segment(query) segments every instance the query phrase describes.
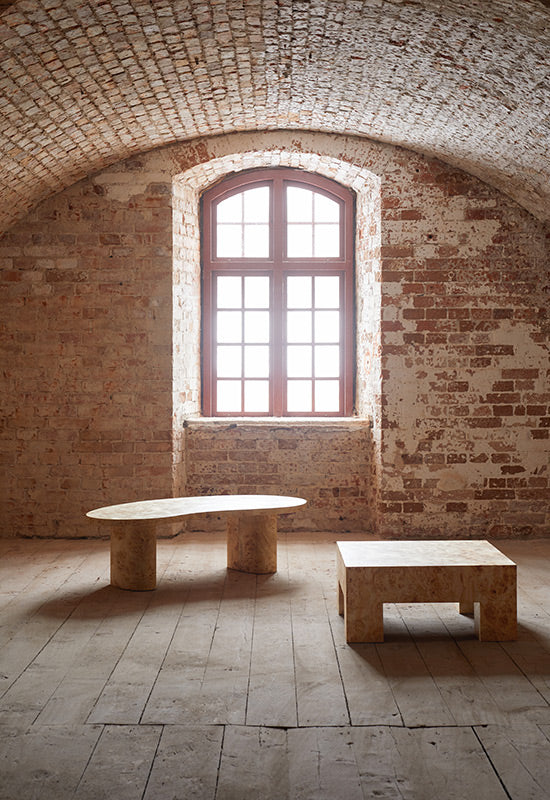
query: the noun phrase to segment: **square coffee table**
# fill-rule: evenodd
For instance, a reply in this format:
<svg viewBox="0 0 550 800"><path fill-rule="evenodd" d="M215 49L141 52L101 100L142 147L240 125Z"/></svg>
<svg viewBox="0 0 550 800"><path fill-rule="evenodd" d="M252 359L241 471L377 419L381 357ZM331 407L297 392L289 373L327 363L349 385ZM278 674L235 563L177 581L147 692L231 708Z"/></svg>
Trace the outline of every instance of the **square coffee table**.
<svg viewBox="0 0 550 800"><path fill-rule="evenodd" d="M338 611L344 615L346 642L380 642L384 641L383 626L383 603L458 602L460 614L474 613L476 633L481 641L511 641L517 637L517 606L516 565L489 542L477 540L390 540L386 541L338 541L337 549Z"/></svg>

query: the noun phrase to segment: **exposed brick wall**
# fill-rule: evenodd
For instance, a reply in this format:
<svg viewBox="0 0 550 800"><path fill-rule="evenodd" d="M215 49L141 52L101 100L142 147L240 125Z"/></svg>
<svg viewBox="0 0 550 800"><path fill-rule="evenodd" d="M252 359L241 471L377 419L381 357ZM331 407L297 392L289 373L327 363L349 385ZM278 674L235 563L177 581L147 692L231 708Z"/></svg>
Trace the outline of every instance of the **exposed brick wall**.
<svg viewBox="0 0 550 800"><path fill-rule="evenodd" d="M302 494L310 501L300 520L288 517L288 526L375 530L385 536L547 535L550 531L548 508L548 304L550 238L548 229L504 196L474 178L417 154L363 140L318 134L274 133L237 135L176 145L118 164L45 202L0 240L2 294L3 402L0 453L6 476L2 488L2 535L97 535L103 531L82 515L100 504L150 497L229 490ZM357 319L358 409L367 421L332 425L237 424L195 422L199 400L199 349L197 199L199 190L228 171L278 162L318 170L353 187L358 193Z"/></svg>
<svg viewBox="0 0 550 800"><path fill-rule="evenodd" d="M172 419L170 406L172 298L171 182L136 180L141 167L139 160L126 164L123 172L80 183L42 205L0 240L3 292L3 343L2 504L2 535L90 535L92 528L83 513L100 504L133 498L165 495L171 460Z"/></svg>
<svg viewBox="0 0 550 800"><path fill-rule="evenodd" d="M373 530L375 507L370 500L374 464L371 431L367 421L357 421L344 426L328 422L307 425L285 421L257 424L235 423L219 421L191 421L187 430L187 490L189 494L211 494L229 490L233 493L282 494L303 497L309 502L305 508L283 517L279 524L280 529L330 530L334 531ZM219 525L216 520L197 517L190 522L193 529L208 530Z"/></svg>
<svg viewBox="0 0 550 800"><path fill-rule="evenodd" d="M448 530L464 536L506 536L539 534L548 531L548 434L550 402L548 348L549 236L546 230L508 199L495 194L471 177L442 168L439 163L426 161L415 166L415 192L404 205L402 183L391 174L382 184L383 228L389 232L382 247L382 285L384 314L382 352L384 420L382 535L437 535Z"/></svg>

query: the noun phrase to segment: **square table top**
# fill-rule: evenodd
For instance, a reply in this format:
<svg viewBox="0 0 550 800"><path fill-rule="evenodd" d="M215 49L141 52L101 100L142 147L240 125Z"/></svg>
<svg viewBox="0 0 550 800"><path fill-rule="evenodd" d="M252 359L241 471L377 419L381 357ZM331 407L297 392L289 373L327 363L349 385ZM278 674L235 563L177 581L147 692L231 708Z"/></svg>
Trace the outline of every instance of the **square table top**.
<svg viewBox="0 0 550 800"><path fill-rule="evenodd" d="M515 566L514 562L486 540L395 540L371 541L337 541L336 543L345 567L412 567L425 566L434 567L465 566L491 566L502 565Z"/></svg>

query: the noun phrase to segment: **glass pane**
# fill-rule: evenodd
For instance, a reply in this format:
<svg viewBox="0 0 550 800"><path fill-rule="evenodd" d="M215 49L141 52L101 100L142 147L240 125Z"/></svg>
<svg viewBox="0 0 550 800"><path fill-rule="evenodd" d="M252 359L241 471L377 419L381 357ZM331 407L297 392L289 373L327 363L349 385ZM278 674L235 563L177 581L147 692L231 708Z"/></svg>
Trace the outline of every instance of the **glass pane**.
<svg viewBox="0 0 550 800"><path fill-rule="evenodd" d="M287 308L312 308L312 278L308 276L289 276L287 279Z"/></svg>
<svg viewBox="0 0 550 800"><path fill-rule="evenodd" d="M270 316L268 311L245 311L244 334L244 341L248 343L268 343L270 340Z"/></svg>
<svg viewBox="0 0 550 800"><path fill-rule="evenodd" d="M289 346L287 349L287 376L292 378L301 377L301 378L312 377L312 346Z"/></svg>
<svg viewBox="0 0 550 800"><path fill-rule="evenodd" d="M248 223L252 222L265 223L269 223L269 187L266 186L248 190L244 192L244 221Z"/></svg>
<svg viewBox="0 0 550 800"><path fill-rule="evenodd" d="M340 375L340 346L328 345L326 346L315 346L315 375L317 378L322 377L330 377L338 378Z"/></svg>
<svg viewBox="0 0 550 800"><path fill-rule="evenodd" d="M315 311L315 341L322 343L338 343L340 340L340 313L337 311Z"/></svg>
<svg viewBox="0 0 550 800"><path fill-rule="evenodd" d="M246 378L268 378L270 373L270 354L269 347L265 346L248 346L244 348L244 373Z"/></svg>
<svg viewBox="0 0 550 800"><path fill-rule="evenodd" d="M328 413L333 412L338 413L340 410L340 403L339 398L340 386L339 381L332 381L315 381L315 411Z"/></svg>
<svg viewBox="0 0 550 800"><path fill-rule="evenodd" d="M340 219L340 204L320 193L315 193L314 198L315 222L320 223L339 223Z"/></svg>
<svg viewBox="0 0 550 800"><path fill-rule="evenodd" d="M340 256L340 246L339 225L321 224L314 227L314 257L332 258Z"/></svg>
<svg viewBox="0 0 550 800"><path fill-rule="evenodd" d="M312 381L306 380L291 380L287 382L287 412L312 412Z"/></svg>
<svg viewBox="0 0 550 800"><path fill-rule="evenodd" d="M248 413L265 413L269 412L269 381L245 381L244 390L244 411Z"/></svg>
<svg viewBox="0 0 550 800"><path fill-rule="evenodd" d="M297 187L288 186L286 194L287 206L287 221L292 223L299 222L311 222L313 219L313 191Z"/></svg>
<svg viewBox="0 0 550 800"><path fill-rule="evenodd" d="M218 223L238 223L242 222L243 193L240 192L229 197L217 204L216 219Z"/></svg>
<svg viewBox="0 0 550 800"><path fill-rule="evenodd" d="M313 226L309 224L289 224L287 227L287 255L291 258L307 258L313 256Z"/></svg>
<svg viewBox="0 0 550 800"><path fill-rule="evenodd" d="M244 249L243 256L249 258L269 258L269 226L261 224L244 225Z"/></svg>
<svg viewBox="0 0 550 800"><path fill-rule="evenodd" d="M217 281L217 308L241 308L242 304L242 281L240 276L218 276Z"/></svg>
<svg viewBox="0 0 550 800"><path fill-rule="evenodd" d="M244 289L245 297L245 308L269 308L269 277L265 276L248 276L244 278L245 285Z"/></svg>
<svg viewBox="0 0 550 800"><path fill-rule="evenodd" d="M315 308L339 308L340 302L340 280L339 276L315 276Z"/></svg>
<svg viewBox="0 0 550 800"><path fill-rule="evenodd" d="M312 313L308 311L289 311L287 314L287 341L293 343L308 343L312 341Z"/></svg>
<svg viewBox="0 0 550 800"><path fill-rule="evenodd" d="M231 412L240 413L242 409L241 406L241 382L236 380L217 380L217 412Z"/></svg>
<svg viewBox="0 0 550 800"><path fill-rule="evenodd" d="M243 245L242 240L243 230L241 225L224 225L217 225L217 243L216 254L218 258L242 257L243 253Z"/></svg>
<svg viewBox="0 0 550 800"><path fill-rule="evenodd" d="M220 378L238 378L242 377L242 354L240 346L217 346L217 376Z"/></svg>
<svg viewBox="0 0 550 800"><path fill-rule="evenodd" d="M219 311L217 314L217 342L222 343L238 343L242 341L242 311Z"/></svg>

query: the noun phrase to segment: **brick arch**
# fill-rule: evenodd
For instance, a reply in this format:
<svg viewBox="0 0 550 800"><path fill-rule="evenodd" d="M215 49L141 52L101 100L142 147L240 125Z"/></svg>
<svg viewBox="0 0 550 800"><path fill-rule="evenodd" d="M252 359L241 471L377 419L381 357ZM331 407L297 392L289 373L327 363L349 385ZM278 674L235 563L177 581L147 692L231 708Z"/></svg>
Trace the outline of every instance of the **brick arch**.
<svg viewBox="0 0 550 800"><path fill-rule="evenodd" d="M327 153L303 151L295 139L294 147L284 147L229 153L205 160L174 176L173 183L173 359L174 485L181 488L185 481L183 462L185 420L200 414L200 238L199 197L204 190L228 174L254 168L291 167L321 174L353 189L356 195L356 245L355 254L356 288L356 406L359 415L373 420L374 441L380 443L381 389L380 339L381 335L381 288L379 284L380 264L380 178L363 165L350 158L343 158Z"/></svg>
<svg viewBox="0 0 550 800"><path fill-rule="evenodd" d="M417 2L368 3L349 0L320 0L314 3L235 0L112 0L100 3L89 0L27 0L15 3L0 2L0 91L3 101L0 117L0 181L0 230L5 231L38 202L117 162L173 142L190 142L196 138L250 130L316 130L391 142L440 159L499 188L543 220L550 216L548 141L550 120L543 112L549 99L546 65L549 58L548 1L491 0L485 3L425 0Z"/></svg>

